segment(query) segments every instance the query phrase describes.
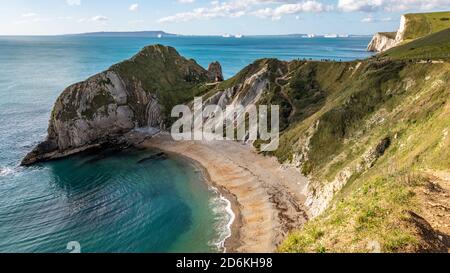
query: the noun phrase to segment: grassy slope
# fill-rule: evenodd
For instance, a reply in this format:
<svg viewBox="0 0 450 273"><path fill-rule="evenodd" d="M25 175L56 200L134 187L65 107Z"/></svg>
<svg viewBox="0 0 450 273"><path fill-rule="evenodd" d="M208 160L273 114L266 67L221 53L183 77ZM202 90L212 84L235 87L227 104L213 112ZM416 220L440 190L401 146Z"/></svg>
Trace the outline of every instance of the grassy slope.
<svg viewBox="0 0 450 273"><path fill-rule="evenodd" d="M282 162L290 162L296 155L305 154L301 170L313 180L312 184L318 186L330 183L346 168L352 169L352 174L345 188L335 196L331 207L318 218L309 222L302 230L292 233L280 248L281 252L366 252L371 241L379 242L383 252L441 250L442 244L422 234L438 234L430 227L422 228L416 215L422 215L423 203L415 194L430 184L426 171L448 170L450 166L450 141L447 136L450 125L450 89L448 85L450 78L450 63L433 64L413 63L406 61L369 60L361 62L316 62L294 61L288 64L274 60L260 60L246 68L234 78L221 84L218 89L226 88L240 83L263 65L268 65L271 74L270 85L259 103L276 104L281 105L281 123L282 133L280 147L274 154ZM363 162L367 153L385 139L389 139L390 146L375 162L360 171L355 167ZM301 148L310 140L306 154ZM283 76L276 75L281 69ZM316 130L310 133L315 124Z"/></svg>
<svg viewBox="0 0 450 273"><path fill-rule="evenodd" d="M380 57L386 57L396 59L450 59L450 28L448 28L419 39L413 41L393 48L381 54Z"/></svg>
<svg viewBox="0 0 450 273"><path fill-rule="evenodd" d="M166 118L170 117L170 112L174 105L190 102L196 96L203 94L210 89L204 83L208 82L207 71L204 69L193 60L188 60L183 57L173 48L160 45L153 45L145 48L131 59L115 65L110 68L118 73L126 83L129 88L142 88L148 92L157 96L164 109L164 114ZM139 98L128 97L132 103L139 105Z"/></svg>
<svg viewBox="0 0 450 273"><path fill-rule="evenodd" d="M407 22L406 30L404 36L404 40L407 42L414 39L420 38L425 36L445 29L450 27L450 11L444 12L422 13L406 14Z"/></svg>
<svg viewBox="0 0 450 273"><path fill-rule="evenodd" d="M385 154L376 161L374 166L365 171L353 173L346 187L335 198L331 207L320 217L309 222L302 230L292 234L280 248L280 251L293 252L321 252L326 251L339 252L358 251L365 252L370 241L375 240L381 244L383 251L415 251L427 248L425 241L419 234L409 215L410 210L420 215L421 204L415 199L415 191L426 183L426 178L423 174L423 170L448 170L450 165L449 140L445 133L450 125L450 91L448 84L450 77L450 64L411 64L400 62L389 62L379 63L366 61L356 70L356 63L310 63L299 68L316 70L314 80L320 88L326 92L326 103L315 113L301 122L294 122L283 134L280 148L276 154L282 161L292 159L292 154L298 153L308 134L308 128L320 121L317 131L312 136L307 155L308 160L303 164L303 171L310 176L315 183L330 183L345 167L350 167L362 161L366 151L388 137L392 143Z"/></svg>
<svg viewBox="0 0 450 273"><path fill-rule="evenodd" d="M292 233L279 248L280 252L367 252L369 243L376 241L384 252L419 251L445 251L447 247L435 237L443 230L431 226L421 217L440 212L423 213L429 202L420 197L422 192L431 185L430 173L441 171L448 173L450 168L450 140L448 133L450 126L450 63L425 63L411 62L398 57L393 60L381 59L371 59L360 62L317 62L295 61L288 63L270 59L260 60L246 68L233 78L219 85L213 92L238 85L264 65L271 71L270 84L260 100L260 104L276 104L281 106L281 126L282 132L279 149L273 153L282 162L294 162L300 158L302 172L310 177L312 188L319 189L340 177L348 169L351 175L343 189L336 194L328 209L316 219L310 221L300 230ZM448 40L447 30L410 43L425 50ZM368 164L366 159L386 141L390 144ZM408 58L421 57L412 55L419 51L409 50ZM403 47L386 53L402 52ZM450 49L443 47L442 52L447 53Z"/></svg>

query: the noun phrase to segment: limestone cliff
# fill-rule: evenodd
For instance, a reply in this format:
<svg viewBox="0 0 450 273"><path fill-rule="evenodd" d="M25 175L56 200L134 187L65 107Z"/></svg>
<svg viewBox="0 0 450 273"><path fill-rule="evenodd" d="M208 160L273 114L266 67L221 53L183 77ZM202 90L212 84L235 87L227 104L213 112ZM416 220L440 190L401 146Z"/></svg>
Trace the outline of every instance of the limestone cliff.
<svg viewBox="0 0 450 273"><path fill-rule="evenodd" d="M394 32L379 32L381 33L376 33L369 44L367 50L371 52L382 52L387 50L395 46L396 45L396 41L395 36L396 38L396 33Z"/></svg>
<svg viewBox="0 0 450 273"><path fill-rule="evenodd" d="M432 12L430 13L422 13L406 14L401 16L400 25L398 31L394 32L384 32L376 33L370 43L367 50L373 52L383 52L391 48L413 41L431 34L442 31L450 27L450 12Z"/></svg>
<svg viewBox="0 0 450 273"><path fill-rule="evenodd" d="M405 38L406 27L407 19L405 15L402 15L401 17L400 26L396 34L395 40L395 44L399 44L403 42Z"/></svg>
<svg viewBox="0 0 450 273"><path fill-rule="evenodd" d="M169 112L174 105L192 100L193 95L203 92L200 85L222 77L221 70L216 69L213 75L192 60L188 60L179 55L174 48L158 45L146 47L131 59L113 66L107 70L84 81L66 88L56 102L50 120L47 139L36 147L23 161L22 165L29 165L36 162L61 157L107 143L120 141L122 135L135 129L143 127L149 127L164 128L170 124Z"/></svg>

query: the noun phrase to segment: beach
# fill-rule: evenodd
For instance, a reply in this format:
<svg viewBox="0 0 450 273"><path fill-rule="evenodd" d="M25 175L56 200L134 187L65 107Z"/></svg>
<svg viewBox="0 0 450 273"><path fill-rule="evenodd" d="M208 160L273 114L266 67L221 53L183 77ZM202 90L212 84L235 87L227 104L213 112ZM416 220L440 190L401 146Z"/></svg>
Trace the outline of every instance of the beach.
<svg viewBox="0 0 450 273"><path fill-rule="evenodd" d="M159 149L168 153L174 153L186 157L200 165L204 169L207 180L223 194L231 203L235 218L232 227L232 233L225 243L227 252L251 253L261 253L274 252L286 234L293 229L300 228L308 219L307 212L303 205L305 198L304 194L308 181L298 170L292 167L281 166L275 158L267 157L257 153L251 146L231 141L173 141L169 134L162 133L143 142L141 146L153 149Z"/></svg>

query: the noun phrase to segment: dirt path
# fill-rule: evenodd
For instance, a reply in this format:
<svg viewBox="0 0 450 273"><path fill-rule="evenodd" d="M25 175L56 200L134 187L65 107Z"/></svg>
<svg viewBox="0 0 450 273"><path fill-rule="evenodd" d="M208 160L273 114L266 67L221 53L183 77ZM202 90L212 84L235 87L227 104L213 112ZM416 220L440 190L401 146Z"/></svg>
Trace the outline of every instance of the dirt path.
<svg viewBox="0 0 450 273"><path fill-rule="evenodd" d="M425 172L429 179L427 186L416 193L422 205L421 215L439 235L439 239L444 242L450 252L450 173L443 171L432 171L430 170Z"/></svg>
<svg viewBox="0 0 450 273"><path fill-rule="evenodd" d="M278 82L281 80L288 80L291 78L289 75L289 74L282 77L277 78L276 77L275 82L281 89L280 93L285 100L291 105L292 110L288 118L288 120L291 120L293 116L294 117L297 112L295 105L292 100L287 94L285 90L284 85L282 85Z"/></svg>

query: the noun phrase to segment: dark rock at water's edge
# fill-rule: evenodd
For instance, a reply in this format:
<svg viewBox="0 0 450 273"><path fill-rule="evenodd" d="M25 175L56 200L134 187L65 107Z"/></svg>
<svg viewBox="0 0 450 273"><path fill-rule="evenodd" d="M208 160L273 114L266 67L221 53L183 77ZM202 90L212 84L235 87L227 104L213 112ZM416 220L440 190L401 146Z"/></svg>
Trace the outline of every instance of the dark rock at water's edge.
<svg viewBox="0 0 450 273"><path fill-rule="evenodd" d="M160 45L147 46L130 59L115 65L103 72L93 76L83 82L77 83L65 89L56 102L51 115L47 138L23 159L21 165L28 166L39 162L67 156L100 146L106 143L119 143L123 142L120 138L130 132L143 128L165 129L171 125L170 113L173 106L193 100L194 96L201 95L209 90L204 85L222 78L220 64L214 63L211 70L207 71L193 60L189 60L181 56L174 48Z"/></svg>
<svg viewBox="0 0 450 273"><path fill-rule="evenodd" d="M167 155L163 152L158 152L158 153L151 155L138 161L138 164L147 163L145 162L152 161L161 160L165 160L167 159Z"/></svg>
<svg viewBox="0 0 450 273"><path fill-rule="evenodd" d="M76 154L83 153L96 153L94 154L103 153L106 151L117 152L134 146L134 144L126 141L124 138L118 137L115 139L111 137L109 140L100 140L96 143L89 144L82 147L60 151L56 148L55 148L51 142L45 141L41 143L21 161L21 166L30 166L34 164L42 162L55 160L71 156Z"/></svg>

